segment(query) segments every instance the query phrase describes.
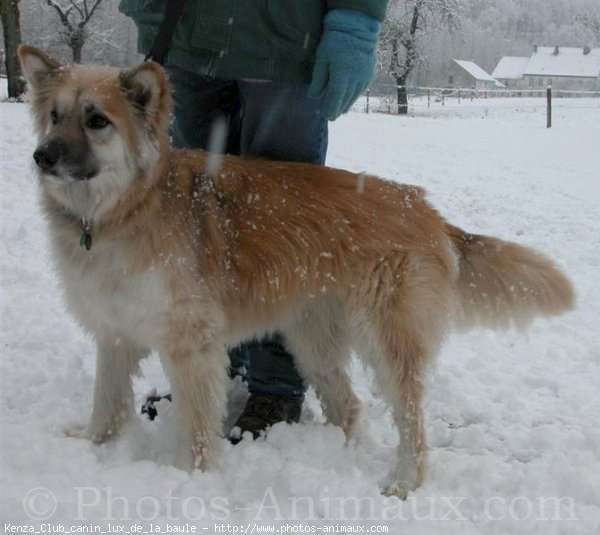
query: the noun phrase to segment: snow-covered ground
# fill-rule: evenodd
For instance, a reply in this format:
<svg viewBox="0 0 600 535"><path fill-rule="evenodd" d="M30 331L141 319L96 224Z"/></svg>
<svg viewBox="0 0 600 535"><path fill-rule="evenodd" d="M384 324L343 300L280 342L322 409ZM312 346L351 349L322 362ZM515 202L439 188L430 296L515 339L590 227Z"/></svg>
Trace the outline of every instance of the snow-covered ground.
<svg viewBox="0 0 600 535"><path fill-rule="evenodd" d="M380 496L379 488L393 460L397 437L370 373L354 362L352 373L364 410L357 440L345 446L342 430L326 425L313 392L309 392L300 425L275 425L267 439L233 446L223 441L224 453L218 471L188 475L167 465L173 448L171 410L165 401L155 423L137 416L110 443L100 446L64 436L64 427L85 422L91 407L94 366L94 345L64 310L48 250L44 221L36 202L36 186L30 162L34 145L26 104L0 103L2 315L1 511L1 524L65 526L106 525L180 527L195 525L198 533L219 533L217 524L256 532L276 524L296 533L342 525L371 532L387 526L389 533L432 534L599 534L600 523L600 100L565 99L557 108L553 128L546 130L543 106L518 107L524 103L487 102L487 107L454 107L451 113L430 113L416 118L352 113L332 124L329 164L358 171L365 170L396 180L425 186L437 207L453 222L471 231L492 234L539 248L554 257L574 281L578 295L578 310L562 317L536 322L528 333L479 331L449 338L429 379L426 412L430 468L425 484L404 502ZM135 385L137 405L151 389L169 390L156 356L146 361ZM244 400L243 384L232 384L231 418Z"/></svg>

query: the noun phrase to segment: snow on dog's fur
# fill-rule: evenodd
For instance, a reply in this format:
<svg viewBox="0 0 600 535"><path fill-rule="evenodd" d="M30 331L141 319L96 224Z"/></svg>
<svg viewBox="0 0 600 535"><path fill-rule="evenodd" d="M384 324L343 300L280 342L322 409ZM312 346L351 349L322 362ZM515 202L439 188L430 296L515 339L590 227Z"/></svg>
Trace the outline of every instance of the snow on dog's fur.
<svg viewBox="0 0 600 535"><path fill-rule="evenodd" d="M74 434L100 442L117 432L121 422L133 412L131 376L150 349L159 350L172 385L179 445L174 464L184 469L209 468L218 450L226 396L227 348L262 334L280 330L304 377L315 386L329 420L352 437L359 408L347 371L352 347L374 369L401 435L397 461L386 492L403 497L422 482L425 465L425 443L421 407L426 370L451 323L499 327L525 324L535 316L558 314L572 307L574 298L570 283L547 258L525 247L488 237L468 234L446 223L425 200L422 189L327 167L224 156L216 172L204 152L174 150L169 145L170 90L161 67L149 62L127 71L99 67L63 66L36 49L23 45L18 52L32 93L32 106L40 142L34 156L39 168L39 182L67 302L80 323L95 337L98 348L93 412L86 428ZM91 249L80 246L81 234L91 236Z"/></svg>

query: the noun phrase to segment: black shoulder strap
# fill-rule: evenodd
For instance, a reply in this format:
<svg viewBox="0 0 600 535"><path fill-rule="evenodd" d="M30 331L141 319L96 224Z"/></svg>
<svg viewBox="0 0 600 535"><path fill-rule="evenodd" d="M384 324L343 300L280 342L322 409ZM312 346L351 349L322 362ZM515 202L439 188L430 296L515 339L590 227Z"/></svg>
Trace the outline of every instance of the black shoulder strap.
<svg viewBox="0 0 600 535"><path fill-rule="evenodd" d="M154 61L158 63L163 64L165 58L171 45L172 40L177 23L183 11L186 0L165 0L166 7L164 17L159 27L159 31L156 39L150 51L144 61Z"/></svg>

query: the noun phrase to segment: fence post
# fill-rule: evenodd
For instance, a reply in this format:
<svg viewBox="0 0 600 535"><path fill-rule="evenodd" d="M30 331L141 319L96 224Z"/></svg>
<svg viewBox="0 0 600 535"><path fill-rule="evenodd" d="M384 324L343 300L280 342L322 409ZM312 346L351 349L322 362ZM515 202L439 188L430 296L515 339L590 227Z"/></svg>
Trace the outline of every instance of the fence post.
<svg viewBox="0 0 600 535"><path fill-rule="evenodd" d="M460 104L461 98L461 92L459 88L458 93L458 104Z"/></svg>
<svg viewBox="0 0 600 535"><path fill-rule="evenodd" d="M366 96L366 113L369 114L369 105L370 93L370 89L367 89Z"/></svg>
<svg viewBox="0 0 600 535"><path fill-rule="evenodd" d="M431 91L429 88L427 91L427 107L430 108L430 103Z"/></svg>
<svg viewBox="0 0 600 535"><path fill-rule="evenodd" d="M546 93L547 99L547 128L551 128L552 124L552 90L551 86L548 86L547 89Z"/></svg>

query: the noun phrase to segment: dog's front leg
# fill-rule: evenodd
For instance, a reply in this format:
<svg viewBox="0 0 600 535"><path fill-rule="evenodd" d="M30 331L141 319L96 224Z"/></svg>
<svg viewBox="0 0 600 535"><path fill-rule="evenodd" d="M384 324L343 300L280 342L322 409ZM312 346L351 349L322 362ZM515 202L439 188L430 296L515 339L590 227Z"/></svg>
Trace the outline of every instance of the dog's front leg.
<svg viewBox="0 0 600 535"><path fill-rule="evenodd" d="M66 431L68 435L79 438L85 438L97 443L103 442L118 431L119 427L133 412L133 393L131 381L132 375L137 371L140 360L148 354L147 350L141 349L118 335L105 335L97 338L97 356L93 406L92 413L88 424L84 429Z"/></svg>
<svg viewBox="0 0 600 535"><path fill-rule="evenodd" d="M195 468L206 469L210 467L216 456L221 435L226 401L226 381L227 355L223 341L211 330L198 329L198 324L183 329L185 333L181 332L181 327L173 330L173 336L167 350L166 367L172 387L174 409L176 413L176 417L178 449L174 463L177 468L188 471Z"/></svg>

